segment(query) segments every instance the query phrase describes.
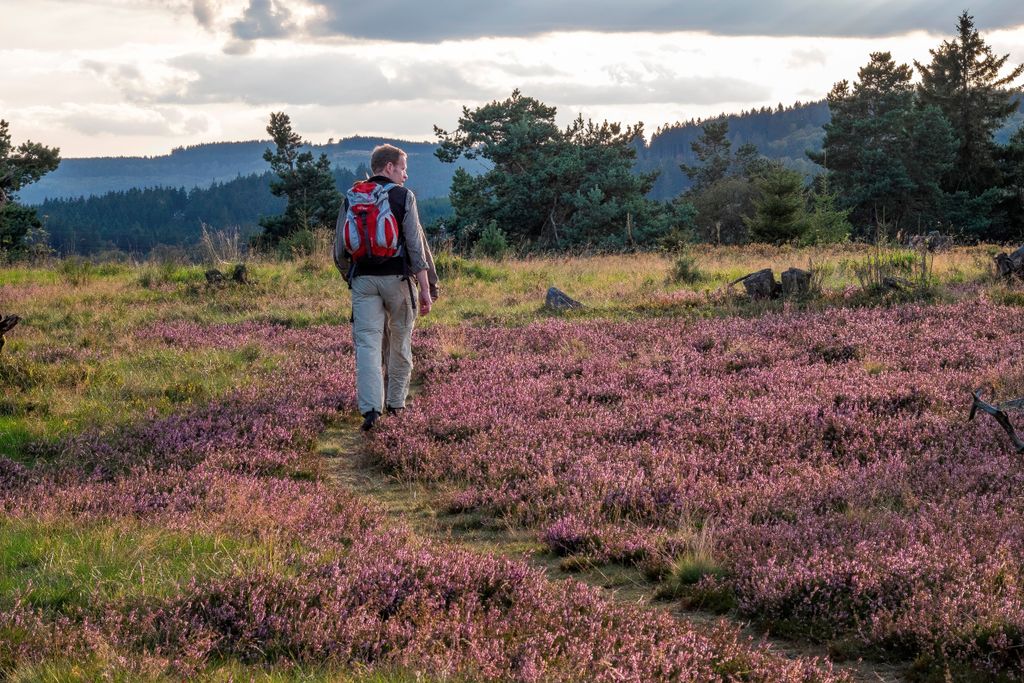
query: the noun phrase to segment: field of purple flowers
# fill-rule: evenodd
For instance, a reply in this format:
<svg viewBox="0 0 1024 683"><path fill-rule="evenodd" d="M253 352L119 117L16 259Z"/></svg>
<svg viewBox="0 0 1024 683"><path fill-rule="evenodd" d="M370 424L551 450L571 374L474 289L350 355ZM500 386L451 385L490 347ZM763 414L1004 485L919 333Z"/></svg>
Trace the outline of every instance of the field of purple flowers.
<svg viewBox="0 0 1024 683"><path fill-rule="evenodd" d="M989 417L967 423L971 391L985 385L1001 400L1024 395L1024 334L1017 309L981 300L968 303L769 315L690 322L661 320L626 323L546 321L519 328L443 328L434 330L425 359L423 394L404 420L387 423L370 444L376 459L402 476L449 487L448 512L480 514L535 529L552 552L590 561L636 564L665 582L666 592L690 604L737 610L779 631L829 641L836 647L936 665L1015 680L1024 675L1024 461Z"/></svg>
<svg viewBox="0 0 1024 683"><path fill-rule="evenodd" d="M256 323L213 325L177 322L148 324L133 332L133 352L168 349L183 353L244 348L280 358L272 375L209 401L184 402L178 410L27 445L18 459L0 458L0 674L16 679L203 678L242 668L245 678L273 669L278 680L395 680L643 681L664 680L827 681L844 679L810 661L786 659L747 641L726 624L705 633L658 612L615 604L583 584L550 582L525 564L423 543L408 531L385 523L378 507L327 480L312 447L323 427L354 407L350 334L346 326L316 326L301 330ZM478 494L495 487L495 477L509 475L498 505L513 505L526 518L593 530L586 490L559 474L585 437L592 445L618 443L609 434L580 432L606 423L550 413L545 419L563 424L529 456L530 443L509 441L510 452L501 454L482 439L514 439L508 413L525 412L530 387L494 395L493 437L487 437L482 413L461 394L433 387L444 377L461 393L476 371L491 373L495 383L506 368L468 360L443 362L435 334L431 382L423 407L409 422L392 426L380 442L398 441L404 469L432 468L443 459L493 464L471 475ZM583 385L560 371L565 359L555 352L532 380L539 389L557 379L569 393ZM522 332L466 333L510 362ZM577 335L574 327L552 325L530 334L540 353ZM633 495L623 488L620 517L602 517L614 526L639 512L640 480ZM631 447L627 446L597 457L595 476L613 476L604 460L625 458ZM663 504L658 497L644 522L649 529L663 523ZM531 484L532 461L556 468ZM613 408L593 395L570 402ZM544 409L564 412L568 395ZM610 376L592 390L615 391ZM424 438L403 444L423 427ZM612 350L595 348L593 361ZM516 452L527 460L512 465Z"/></svg>

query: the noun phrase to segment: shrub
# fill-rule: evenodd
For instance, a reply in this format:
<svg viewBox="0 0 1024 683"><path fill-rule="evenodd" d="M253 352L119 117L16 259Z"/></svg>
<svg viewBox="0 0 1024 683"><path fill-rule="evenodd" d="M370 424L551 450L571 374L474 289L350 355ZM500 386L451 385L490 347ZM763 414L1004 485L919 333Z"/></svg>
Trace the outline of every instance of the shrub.
<svg viewBox="0 0 1024 683"><path fill-rule="evenodd" d="M671 282L679 284L692 284L701 281L705 276L698 267L696 258L690 254L683 253L676 258L669 276Z"/></svg>
<svg viewBox="0 0 1024 683"><path fill-rule="evenodd" d="M498 260L503 259L509 251L509 245L505 234L497 225L496 221L491 220L486 226L474 246L474 254Z"/></svg>

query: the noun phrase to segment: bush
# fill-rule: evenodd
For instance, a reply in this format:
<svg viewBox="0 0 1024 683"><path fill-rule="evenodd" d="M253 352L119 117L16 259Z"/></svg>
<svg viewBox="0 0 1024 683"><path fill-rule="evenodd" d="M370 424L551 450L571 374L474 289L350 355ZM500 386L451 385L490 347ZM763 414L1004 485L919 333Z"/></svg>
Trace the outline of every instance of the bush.
<svg viewBox="0 0 1024 683"><path fill-rule="evenodd" d="M506 256L509 250L509 245L505 234L497 225L496 221L491 220L486 226L474 246L474 254L478 256L483 256L497 260L501 260Z"/></svg>
<svg viewBox="0 0 1024 683"><path fill-rule="evenodd" d="M277 246L278 256L283 259L302 258L308 256L314 252L316 245L316 237L312 231L308 229L300 229L281 239Z"/></svg>
<svg viewBox="0 0 1024 683"><path fill-rule="evenodd" d="M700 281L704 278L704 274L699 269L696 258L690 254L683 253L677 256L669 276L670 281L677 284L692 284Z"/></svg>
<svg viewBox="0 0 1024 683"><path fill-rule="evenodd" d="M79 286L87 283L92 279L95 270L92 263L78 256L73 256L65 259L60 262L56 269L62 281L72 286Z"/></svg>

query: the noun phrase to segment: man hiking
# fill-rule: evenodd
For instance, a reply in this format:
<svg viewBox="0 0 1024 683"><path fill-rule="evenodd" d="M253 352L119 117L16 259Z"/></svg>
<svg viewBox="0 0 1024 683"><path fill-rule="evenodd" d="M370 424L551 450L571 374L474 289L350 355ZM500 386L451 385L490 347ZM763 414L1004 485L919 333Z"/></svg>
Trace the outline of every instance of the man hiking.
<svg viewBox="0 0 1024 683"><path fill-rule="evenodd" d="M437 295L436 274L430 266L432 260L419 219L414 193L402 186L407 178L407 154L399 148L385 144L375 148L371 155L371 178L356 183L348 193L338 219L334 252L335 264L348 282L352 292L353 336L356 360L356 383L358 408L364 419L361 430L371 430L383 411L393 415L405 408L412 370L412 333L417 313L427 316ZM387 387L382 370L382 346L386 330L388 341L386 359Z"/></svg>

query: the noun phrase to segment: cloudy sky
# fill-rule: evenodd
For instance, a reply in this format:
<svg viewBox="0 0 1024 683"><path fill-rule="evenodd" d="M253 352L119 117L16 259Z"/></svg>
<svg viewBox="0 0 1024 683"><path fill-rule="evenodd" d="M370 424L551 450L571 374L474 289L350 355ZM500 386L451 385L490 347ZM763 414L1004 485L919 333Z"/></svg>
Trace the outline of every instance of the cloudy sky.
<svg viewBox="0 0 1024 683"><path fill-rule="evenodd" d="M264 138L270 111L287 111L297 132L316 143L362 133L433 141L433 125L454 129L461 108L507 97L514 87L557 107L563 123L576 115L645 125L648 133L673 122L767 105L821 99L837 79L853 79L872 51L889 50L901 61L927 60L929 50L951 35L964 0L714 0L497 0L155 0L1 0L0 7L0 117L9 121L16 144L26 138L61 147L64 157L165 154L174 146L214 141ZM1016 63L1024 62L1024 3L1019 0L976 0L968 7L989 43Z"/></svg>

